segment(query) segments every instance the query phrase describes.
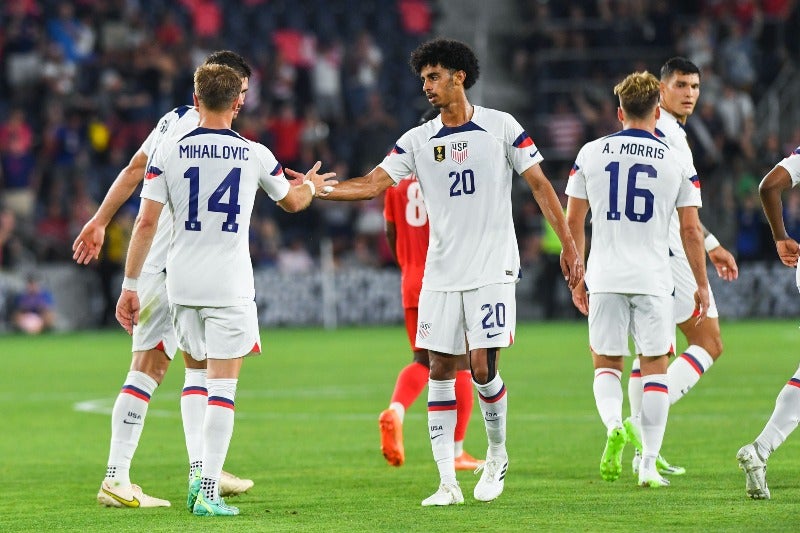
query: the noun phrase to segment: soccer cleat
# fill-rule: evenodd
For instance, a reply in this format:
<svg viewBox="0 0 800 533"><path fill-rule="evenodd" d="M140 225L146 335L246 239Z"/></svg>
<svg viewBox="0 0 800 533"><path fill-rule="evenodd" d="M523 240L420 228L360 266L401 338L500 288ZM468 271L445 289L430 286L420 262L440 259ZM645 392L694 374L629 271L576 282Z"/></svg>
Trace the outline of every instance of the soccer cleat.
<svg viewBox="0 0 800 533"><path fill-rule="evenodd" d="M456 457L454 462L456 470L468 470L473 471L486 462L473 457L464 450L458 457Z"/></svg>
<svg viewBox="0 0 800 533"><path fill-rule="evenodd" d="M242 479L228 472L222 471L221 477L219 481L219 488L220 496L225 497L238 495L247 491L254 486L254 481L249 479Z"/></svg>
<svg viewBox="0 0 800 533"><path fill-rule="evenodd" d="M643 470L639 473L638 486L652 488L665 487L670 485L670 481L661 476L657 471L653 471L647 472Z"/></svg>
<svg viewBox="0 0 800 533"><path fill-rule="evenodd" d="M189 484L187 500L187 508L190 513L193 513L194 507L195 504L201 489L201 474L199 469L198 469Z"/></svg>
<svg viewBox="0 0 800 533"><path fill-rule="evenodd" d="M770 499L770 493L766 481L766 461L761 458L757 451L756 447L752 443L744 446L737 452L737 459L739 466L744 472L746 476L746 492L748 496L753 499Z"/></svg>
<svg viewBox="0 0 800 533"><path fill-rule="evenodd" d="M610 428L607 434L607 441L601 458L600 469L601 478L609 482L617 480L620 477L622 468L622 455L627 440L625 427L616 427Z"/></svg>
<svg viewBox="0 0 800 533"><path fill-rule="evenodd" d="M381 435L381 450L385 458L390 465L398 467L404 465L404 452L402 428L402 423L397 412L393 409L387 409L382 411L379 417L379 424Z"/></svg>
<svg viewBox="0 0 800 533"><path fill-rule="evenodd" d="M628 441L634 445L635 451L632 463L632 470L634 475L638 475L643 445L642 447L641 436L638 427L634 424L631 418L627 418L623 423L625 429L628 437ZM679 466L670 464L663 456L659 455L656 460L656 465L658 473L662 475L672 475L674 476L686 474L686 468Z"/></svg>
<svg viewBox="0 0 800 533"><path fill-rule="evenodd" d="M109 507L147 508L162 507L170 507L171 505L169 501L157 498L144 494L141 488L136 484L114 486L108 480L104 480L97 495L97 499L99 503Z"/></svg>
<svg viewBox="0 0 800 533"><path fill-rule="evenodd" d="M508 458L503 456L497 457L490 457L487 453L487 458L485 462L477 467L474 472L476 475L479 471L483 471L481 477L474 489L473 495L476 500L488 502L494 500L503 492L504 486L504 481L508 467Z"/></svg>
<svg viewBox="0 0 800 533"><path fill-rule="evenodd" d="M238 507L227 505L222 497L217 501L208 500L201 491L198 495L193 508L193 514L197 516L234 516L239 514L239 510Z"/></svg>
<svg viewBox="0 0 800 533"><path fill-rule="evenodd" d="M435 493L421 502L421 506L437 506L460 505L464 505L464 498L461 490L458 484L448 484L442 483L436 493Z"/></svg>

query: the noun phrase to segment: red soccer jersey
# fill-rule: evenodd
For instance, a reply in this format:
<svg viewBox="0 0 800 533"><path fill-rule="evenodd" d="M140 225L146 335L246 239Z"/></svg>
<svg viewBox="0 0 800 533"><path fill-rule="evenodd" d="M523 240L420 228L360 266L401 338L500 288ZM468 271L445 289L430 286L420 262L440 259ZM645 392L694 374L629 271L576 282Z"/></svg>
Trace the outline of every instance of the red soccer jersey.
<svg viewBox="0 0 800 533"><path fill-rule="evenodd" d="M394 223L396 230L396 255L401 270L402 288L402 299L404 308L417 308L421 288L429 240L429 229L428 218L418 181L414 175L402 180L395 186L386 190L384 204L384 216L387 222Z"/></svg>

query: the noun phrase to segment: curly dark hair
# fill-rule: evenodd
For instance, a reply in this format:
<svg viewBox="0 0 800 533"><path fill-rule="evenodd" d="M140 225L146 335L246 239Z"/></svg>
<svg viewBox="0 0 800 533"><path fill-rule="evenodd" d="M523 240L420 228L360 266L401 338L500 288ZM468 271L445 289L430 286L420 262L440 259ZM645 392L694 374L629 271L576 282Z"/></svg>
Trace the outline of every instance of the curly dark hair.
<svg viewBox="0 0 800 533"><path fill-rule="evenodd" d="M241 78L249 78L252 74L252 70L246 61L241 55L229 50L218 50L207 56L204 62L205 65L215 64L227 66L233 69Z"/></svg>
<svg viewBox="0 0 800 533"><path fill-rule="evenodd" d="M468 89L474 85L481 73L476 55L470 47L462 42L449 39L439 38L423 43L411 53L410 64L413 71L419 75L424 67L441 65L442 67L452 71L463 70L466 74L463 88Z"/></svg>

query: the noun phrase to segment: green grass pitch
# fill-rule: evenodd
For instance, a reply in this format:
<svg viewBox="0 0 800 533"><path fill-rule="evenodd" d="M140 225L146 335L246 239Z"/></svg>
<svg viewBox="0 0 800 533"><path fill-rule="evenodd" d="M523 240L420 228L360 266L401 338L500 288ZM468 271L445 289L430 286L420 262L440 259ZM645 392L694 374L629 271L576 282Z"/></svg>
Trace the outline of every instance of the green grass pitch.
<svg viewBox="0 0 800 533"><path fill-rule="evenodd" d="M389 531L793 531L800 499L800 435L794 435L771 457L768 478L773 500L748 501L734 455L740 446L756 437L773 409L775 396L797 368L800 339L797 323L787 321L723 322L726 352L689 395L671 409L663 455L688 469L666 489L640 489L630 471L631 448L626 449L623 476L613 484L602 481L598 470L605 432L594 407L586 322L519 325L515 346L503 352L500 365L509 393L508 445L510 465L504 494L487 505L471 498L478 477L467 471L458 474L467 501L463 507L422 508L419 503L439 485L426 432L425 391L408 413L405 426L406 465L398 469L387 466L379 450L378 413L387 406L398 370L411 359L402 327L340 329L332 332L310 329L263 330L264 355L245 361L236 400L236 426L225 469L256 481L251 492L231 500L243 513L233 518L197 518L184 510L187 468L179 408L183 364L178 360L152 398L147 422L130 474L148 493L171 500L172 509L104 509L94 500L108 460L109 412L130 364L129 339L122 330L34 337L0 336L2 427L0 441L0 531ZM477 401L465 449L482 458L487 443Z"/></svg>

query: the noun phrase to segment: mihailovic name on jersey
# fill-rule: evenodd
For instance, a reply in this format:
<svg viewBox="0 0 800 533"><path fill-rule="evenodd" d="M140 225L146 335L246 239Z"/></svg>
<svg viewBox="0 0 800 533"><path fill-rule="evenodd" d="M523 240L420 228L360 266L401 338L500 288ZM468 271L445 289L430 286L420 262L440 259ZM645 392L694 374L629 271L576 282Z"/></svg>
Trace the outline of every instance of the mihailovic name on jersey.
<svg viewBox="0 0 800 533"><path fill-rule="evenodd" d="M463 291L497 283L515 282L519 276L520 263L511 210L511 190L513 171L521 173L543 160L540 152L519 123L510 114L474 105L473 119L459 127L444 127L440 116L408 131L397 142L394 148L379 165L397 182L411 174L416 174L424 197L430 224L430 237L423 282L425 290L446 291Z"/></svg>
<svg viewBox="0 0 800 533"><path fill-rule="evenodd" d="M569 196L589 200L592 217L592 243L586 271L586 283L590 292L599 293L603 292L633 294L670 295L674 288L669 260L669 222L677 207L701 206L699 182L691 167L663 142L647 131L636 129L627 129L588 143L579 152L569 178L566 191Z"/></svg>
<svg viewBox="0 0 800 533"><path fill-rule="evenodd" d="M172 237L167 260L167 289L170 302L187 306L220 307L242 305L255 297L252 267L249 251L248 230L256 193L259 187L265 190L272 200L279 201L285 197L290 187L282 168L269 149L258 143L248 141L230 129L212 129L197 127L175 142L162 144L153 157L142 191L142 197L172 206ZM227 153L230 157L210 157Z"/></svg>

